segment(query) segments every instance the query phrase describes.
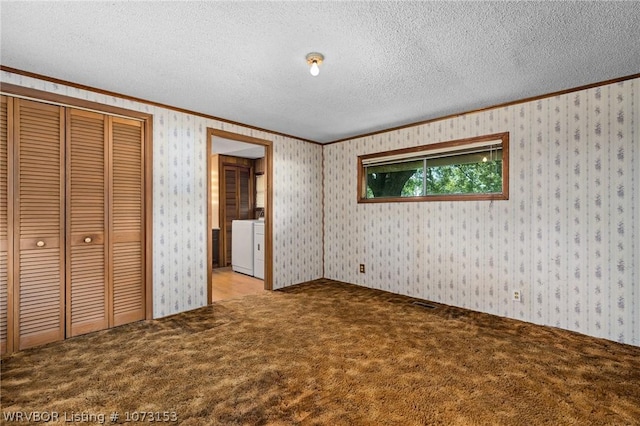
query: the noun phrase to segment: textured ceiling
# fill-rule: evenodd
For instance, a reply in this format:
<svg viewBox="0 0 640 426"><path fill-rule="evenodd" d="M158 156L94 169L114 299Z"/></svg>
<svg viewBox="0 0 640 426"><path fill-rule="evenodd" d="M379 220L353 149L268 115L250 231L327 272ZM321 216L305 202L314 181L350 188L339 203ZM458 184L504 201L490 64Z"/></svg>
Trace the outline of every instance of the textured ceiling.
<svg viewBox="0 0 640 426"><path fill-rule="evenodd" d="M2 65L206 114L319 142L327 142L406 124L640 73L640 2L228 2L0 2ZM310 76L304 55L315 50L326 55L319 77Z"/></svg>

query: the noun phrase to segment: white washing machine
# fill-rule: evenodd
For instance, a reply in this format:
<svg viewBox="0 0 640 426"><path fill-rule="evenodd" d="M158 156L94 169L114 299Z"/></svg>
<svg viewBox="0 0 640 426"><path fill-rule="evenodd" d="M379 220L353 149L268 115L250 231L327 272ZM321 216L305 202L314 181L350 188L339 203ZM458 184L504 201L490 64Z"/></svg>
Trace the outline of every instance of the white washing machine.
<svg viewBox="0 0 640 426"><path fill-rule="evenodd" d="M254 274L254 226L255 220L232 220L232 270L238 272L253 276Z"/></svg>

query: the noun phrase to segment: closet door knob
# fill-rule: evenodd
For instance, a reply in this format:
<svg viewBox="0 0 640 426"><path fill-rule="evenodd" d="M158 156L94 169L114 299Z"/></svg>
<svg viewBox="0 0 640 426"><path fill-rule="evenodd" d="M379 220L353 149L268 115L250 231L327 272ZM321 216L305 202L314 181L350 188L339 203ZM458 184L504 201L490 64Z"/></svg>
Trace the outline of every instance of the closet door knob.
<svg viewBox="0 0 640 426"><path fill-rule="evenodd" d="M45 246L45 242L41 240L39 241L37 241L36 246L39 247L43 247Z"/></svg>
<svg viewBox="0 0 640 426"><path fill-rule="evenodd" d="M85 243L90 243L92 242L92 238L90 237L85 237L84 240Z"/></svg>

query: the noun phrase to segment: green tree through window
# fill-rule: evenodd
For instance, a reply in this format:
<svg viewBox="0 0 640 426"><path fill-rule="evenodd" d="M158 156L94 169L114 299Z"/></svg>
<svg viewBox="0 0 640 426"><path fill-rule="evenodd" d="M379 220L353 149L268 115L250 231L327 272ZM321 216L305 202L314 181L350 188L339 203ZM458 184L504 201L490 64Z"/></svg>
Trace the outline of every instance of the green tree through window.
<svg viewBox="0 0 640 426"><path fill-rule="evenodd" d="M431 167L427 166L427 176L426 180L427 194L462 194L485 193L500 193L502 189L502 161L488 161L477 163L440 166Z"/></svg>
<svg viewBox="0 0 640 426"><path fill-rule="evenodd" d="M359 160L362 166L365 187L361 191L360 201L367 200L386 199L403 201L412 198L423 200L469 195L479 199L476 195L487 195L488 199L507 199L508 195L503 174L508 170L504 163L508 158L508 134L503 134L420 147L413 150L400 150L379 155L371 155Z"/></svg>

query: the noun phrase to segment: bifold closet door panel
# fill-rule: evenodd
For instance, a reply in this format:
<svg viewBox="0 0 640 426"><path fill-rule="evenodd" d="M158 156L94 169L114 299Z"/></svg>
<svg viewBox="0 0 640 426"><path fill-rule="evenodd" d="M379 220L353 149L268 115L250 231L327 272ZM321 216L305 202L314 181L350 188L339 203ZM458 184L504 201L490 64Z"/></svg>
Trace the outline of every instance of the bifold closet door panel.
<svg viewBox="0 0 640 426"><path fill-rule="evenodd" d="M106 223L105 216L107 189L106 166L108 131L105 115L81 110L67 109L67 241L67 337L109 328L109 303L108 274L106 249L107 245L105 230Z"/></svg>
<svg viewBox="0 0 640 426"><path fill-rule="evenodd" d="M8 258L8 115L9 111L8 100L7 96L0 96L0 353L4 354L7 350L8 338L8 264L7 266Z"/></svg>
<svg viewBox="0 0 640 426"><path fill-rule="evenodd" d="M222 232L224 233L224 249L226 266L232 264L232 220L244 220L252 218L251 193L250 178L251 180L251 171L249 167L242 165L233 165L225 164L222 168L223 171L222 178L223 191L222 191L224 215Z"/></svg>
<svg viewBox="0 0 640 426"><path fill-rule="evenodd" d="M64 153L63 145L64 133L64 108L15 98L14 103L13 177L14 191L14 248L15 252L13 268L14 280L14 303L13 332L15 347L21 349L63 339L64 335L64 287L65 283L64 234Z"/></svg>
<svg viewBox="0 0 640 426"><path fill-rule="evenodd" d="M144 160L143 147L144 132L140 121L111 117L112 125L112 160L111 225L112 251L111 255L113 290L113 326L145 319L144 235L143 218L144 205L143 164Z"/></svg>
<svg viewBox="0 0 640 426"><path fill-rule="evenodd" d="M231 265L232 261L232 221L238 219L239 219L238 211L237 190L238 185L237 168L229 166L223 166L224 192L224 237L225 263L223 266Z"/></svg>

